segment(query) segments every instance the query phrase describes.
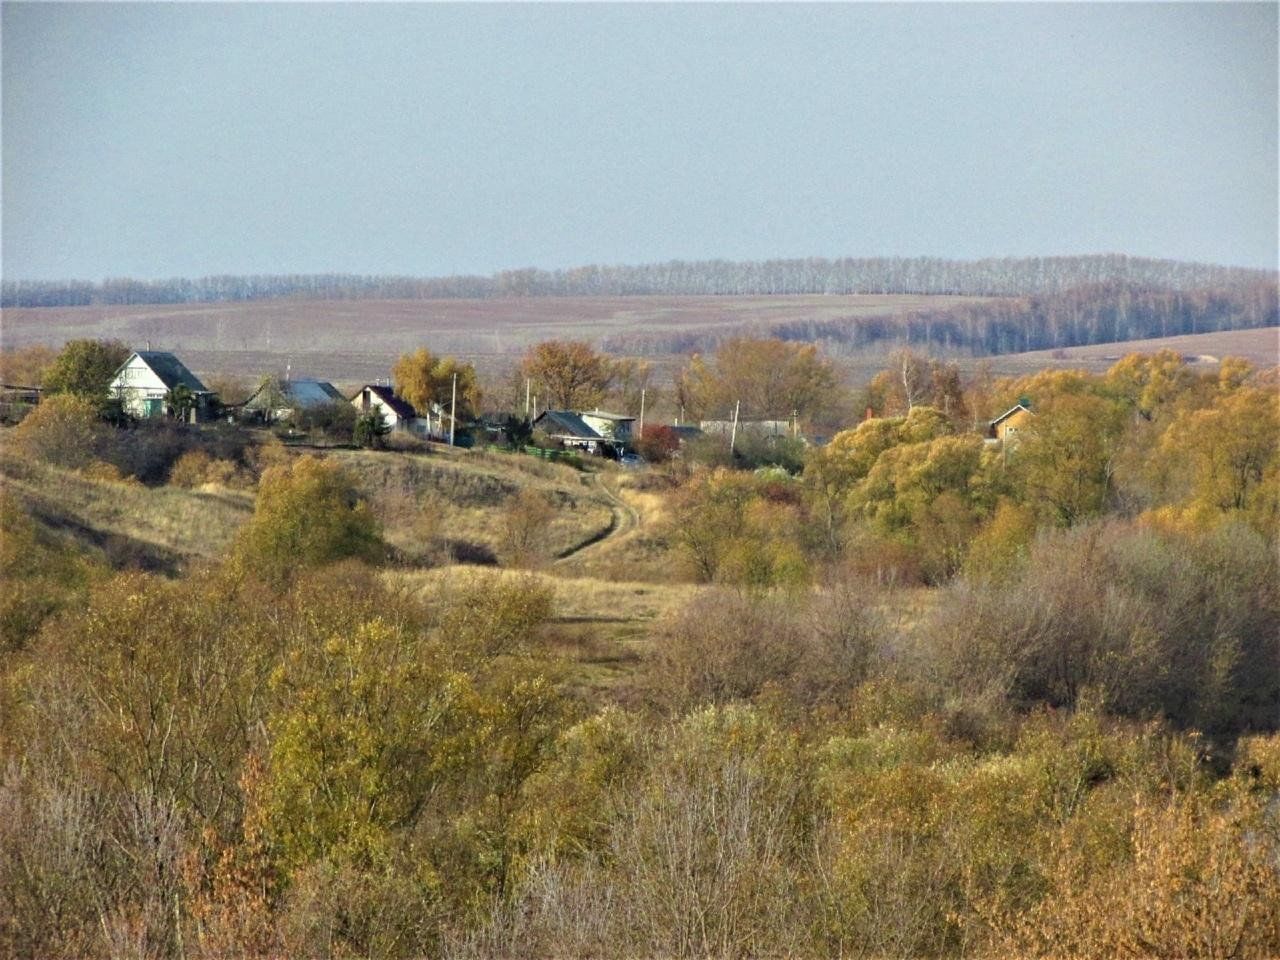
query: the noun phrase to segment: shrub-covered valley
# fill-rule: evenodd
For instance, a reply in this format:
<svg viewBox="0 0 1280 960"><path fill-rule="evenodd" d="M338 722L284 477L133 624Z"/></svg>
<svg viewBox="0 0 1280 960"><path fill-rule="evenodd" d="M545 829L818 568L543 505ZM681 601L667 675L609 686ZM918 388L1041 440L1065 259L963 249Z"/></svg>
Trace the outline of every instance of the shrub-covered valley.
<svg viewBox="0 0 1280 960"><path fill-rule="evenodd" d="M727 338L661 383L641 360L616 360L580 343L537 344L507 377L420 350L395 365L395 389L421 410L440 402L466 420L470 449L389 434L344 407L269 424L126 417L106 389L128 348L94 340L4 354L3 381L42 387L39 404L7 403L0 457L0 955L47 957L1261 957L1280 955L1280 402L1275 371L1230 358L1194 363L1172 351L1128 355L1100 373L1047 368L1011 379L900 349L870 382L850 387L833 360L810 343ZM648 411L633 464L555 450L555 438L525 418L532 395L547 409ZM737 405L750 415L697 436L674 427L723 417ZM218 392L234 408L254 386L226 377Z"/></svg>

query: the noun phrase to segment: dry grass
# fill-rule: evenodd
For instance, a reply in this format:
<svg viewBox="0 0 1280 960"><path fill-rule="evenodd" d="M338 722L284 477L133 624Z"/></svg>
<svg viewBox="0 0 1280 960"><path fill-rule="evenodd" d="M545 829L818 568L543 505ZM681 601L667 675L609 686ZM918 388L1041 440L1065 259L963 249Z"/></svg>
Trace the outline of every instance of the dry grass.
<svg viewBox="0 0 1280 960"><path fill-rule="evenodd" d="M667 518L666 497L660 493L638 489L638 475L612 470L601 477L629 512L634 522L628 529L579 554L566 559L556 566L556 571L567 577L590 578L663 584L669 584L681 579L679 565L674 558L666 530Z"/></svg>
<svg viewBox="0 0 1280 960"><path fill-rule="evenodd" d="M384 538L410 563L437 564L456 560L493 563L507 558L506 523L512 504L522 491L533 490L555 508L550 523L540 536L539 554L545 561L599 535L609 528L613 517L609 505L591 488L589 476L568 467L520 455L435 448L427 455L361 451L333 451L328 454L355 473L384 526Z"/></svg>
<svg viewBox="0 0 1280 960"><path fill-rule="evenodd" d="M691 584L662 584L584 577L566 577L547 572L522 572L457 565L430 570L388 571L385 575L389 583L428 600L455 591L481 577L513 578L530 577L553 591L552 618L540 639L548 653L560 656L572 664L571 681L585 696L610 696L634 671L649 641L653 624L691 601L704 587Z"/></svg>
<svg viewBox="0 0 1280 960"><path fill-rule="evenodd" d="M70 535L93 550L103 552L115 566L134 566L175 572L193 561L222 557L236 532L252 513L252 494L208 486L193 490L170 487L147 487L137 483L95 478L19 457L12 449L0 449L0 483L42 525L55 532Z"/></svg>

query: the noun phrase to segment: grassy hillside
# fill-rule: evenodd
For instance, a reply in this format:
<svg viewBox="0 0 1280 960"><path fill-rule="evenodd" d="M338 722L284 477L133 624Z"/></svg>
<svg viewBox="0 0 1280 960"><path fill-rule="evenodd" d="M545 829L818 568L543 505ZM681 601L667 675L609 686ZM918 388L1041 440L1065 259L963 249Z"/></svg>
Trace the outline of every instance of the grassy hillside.
<svg viewBox="0 0 1280 960"><path fill-rule="evenodd" d="M36 522L53 533L71 537L107 559L112 565L177 572L194 560L213 559L224 554L238 527L252 514L252 494L215 488L190 490L173 487L148 487L137 483L97 479L17 456L0 441L0 488L12 495Z"/></svg>
<svg viewBox="0 0 1280 960"><path fill-rule="evenodd" d="M526 562L547 562L603 535L615 524L611 503L594 485L593 475L529 457L438 449L428 456L385 451L330 451L323 454L351 468L383 524L385 537L403 563L432 565L456 560L492 564L510 560L511 520L519 495L536 494L550 507L545 526L538 528ZM192 560L215 559L225 553L237 529L253 512L253 493L210 486L195 490L99 479L30 460L8 449L0 454L0 483L38 523L104 553L113 565L177 572Z"/></svg>
<svg viewBox="0 0 1280 960"><path fill-rule="evenodd" d="M409 564L457 561L486 564L509 561L519 532L512 527L523 516L519 497L535 496L549 507L545 525L534 528L527 562L546 562L604 534L614 521L609 503L595 490L591 474L526 456L433 448L430 455L361 451L336 451L328 454L354 472L383 524L385 538Z"/></svg>

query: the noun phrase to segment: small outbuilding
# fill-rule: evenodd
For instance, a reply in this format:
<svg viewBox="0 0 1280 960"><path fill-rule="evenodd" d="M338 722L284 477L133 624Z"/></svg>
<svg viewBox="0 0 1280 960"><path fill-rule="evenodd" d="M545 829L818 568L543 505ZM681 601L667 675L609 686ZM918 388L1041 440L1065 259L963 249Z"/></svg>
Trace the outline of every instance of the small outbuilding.
<svg viewBox="0 0 1280 960"><path fill-rule="evenodd" d="M1025 429L1031 418L1035 416L1028 406L1020 402L990 422L988 433L988 438L1003 441L1008 441L1013 439L1021 429Z"/></svg>

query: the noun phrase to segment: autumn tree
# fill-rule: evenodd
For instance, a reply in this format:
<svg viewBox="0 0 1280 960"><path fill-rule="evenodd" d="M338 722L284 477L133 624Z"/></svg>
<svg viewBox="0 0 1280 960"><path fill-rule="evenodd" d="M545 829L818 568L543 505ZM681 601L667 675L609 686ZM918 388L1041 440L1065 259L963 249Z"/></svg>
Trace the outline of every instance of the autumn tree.
<svg viewBox="0 0 1280 960"><path fill-rule="evenodd" d="M1139 416L1150 420L1192 386L1197 378L1177 352L1165 349L1152 354L1131 354L1123 358L1107 371L1104 380L1107 389L1111 391Z"/></svg>
<svg viewBox="0 0 1280 960"><path fill-rule="evenodd" d="M555 341L540 342L526 353L522 365L525 376L532 380L542 408L572 410L583 409L599 402L611 384L615 371L612 363L603 354L597 353L586 341Z"/></svg>
<svg viewBox="0 0 1280 960"><path fill-rule="evenodd" d="M464 677L451 675L441 651L433 651L412 631L375 619L346 634L294 651L276 680L281 707L271 719L272 749L268 804L286 866L295 868L315 859L330 858L369 868L386 861L394 829L408 827L432 781L465 759L466 718L475 700Z"/></svg>
<svg viewBox="0 0 1280 960"><path fill-rule="evenodd" d="M881 454L863 481L850 493L850 505L855 514L867 520L875 531L912 547L918 555L925 578L933 583L943 581L958 571L980 520L990 510L984 474L983 440L975 435L966 434L895 446Z"/></svg>
<svg viewBox="0 0 1280 960"><path fill-rule="evenodd" d="M1102 513L1113 495L1115 459L1124 426L1124 409L1114 401L1089 393L1063 394L1046 405L1037 405L1036 415L1020 433L1016 445L1008 453L1009 468L1021 483L1024 497L1045 519L1062 526L1070 526L1084 519Z"/></svg>
<svg viewBox="0 0 1280 960"><path fill-rule="evenodd" d="M777 339L731 339L722 344L711 360L696 354L677 380L678 396L690 416L725 418L740 401L742 416L752 419L789 419L795 414L805 421L820 417L838 404L842 392L839 377L833 365L813 344L792 343Z"/></svg>
<svg viewBox="0 0 1280 960"><path fill-rule="evenodd" d="M966 420L970 411L958 366L954 363L928 358L908 348L891 353L887 367L874 377L863 391L860 406L882 416L904 415L918 406L933 406L958 425Z"/></svg>
<svg viewBox="0 0 1280 960"><path fill-rule="evenodd" d="M1250 516L1261 530L1273 530L1280 508L1280 401L1272 391L1248 386L1218 395L1210 406L1180 414L1162 435L1157 449L1157 465L1164 472L1176 506L1189 514L1211 517L1237 512Z"/></svg>
<svg viewBox="0 0 1280 960"><path fill-rule="evenodd" d="M839 551L852 491L866 478L883 453L902 443L923 443L952 433L950 425L943 415L932 407L916 406L904 417L868 419L854 428L837 433L827 445L811 450L806 460L803 477L805 489L816 518L823 530L828 549L833 553Z"/></svg>
<svg viewBox="0 0 1280 960"><path fill-rule="evenodd" d="M653 365L645 360L633 358L620 358L610 362L610 385L604 401L613 408L622 413L638 414L642 405L642 396L646 410L653 411L660 399L660 393L654 381Z"/></svg>
<svg viewBox="0 0 1280 960"><path fill-rule="evenodd" d="M98 405L91 398L75 393L49 396L40 404L14 429L13 440L15 447L40 460L63 467L77 468L86 466L93 460L95 452L101 445L109 428L101 422Z"/></svg>
<svg viewBox="0 0 1280 960"><path fill-rule="evenodd" d="M790 489L790 483L721 469L700 474L682 490L672 506L671 535L694 577L700 581L738 584L754 587L802 583L808 578L808 567L796 533L800 527L799 488Z"/></svg>
<svg viewBox="0 0 1280 960"><path fill-rule="evenodd" d="M680 449L681 442L679 434L670 426L658 424L646 427L644 434L632 442L636 450L647 462L656 464L669 462Z"/></svg>
<svg viewBox="0 0 1280 960"><path fill-rule="evenodd" d="M474 366L451 357L438 357L423 347L411 353L402 355L393 366L393 380L396 393L421 412L428 412L435 404L450 414L455 374L457 378L457 417L461 420L471 420L478 410L481 400L480 383Z"/></svg>
<svg viewBox="0 0 1280 960"><path fill-rule="evenodd" d="M54 362L58 354L50 347L41 343L18 349L8 349L0 350L0 382L14 386L41 386L45 373Z"/></svg>
<svg viewBox="0 0 1280 960"><path fill-rule="evenodd" d="M44 389L50 393L71 393L98 402L104 401L112 378L118 369L130 355L130 349L118 340L107 341L83 339L68 342L44 374Z"/></svg>

